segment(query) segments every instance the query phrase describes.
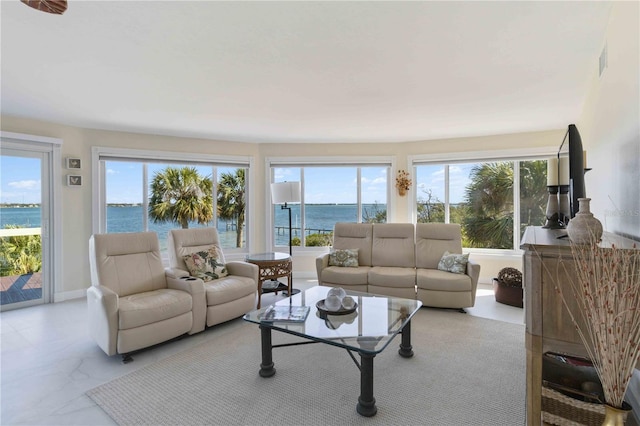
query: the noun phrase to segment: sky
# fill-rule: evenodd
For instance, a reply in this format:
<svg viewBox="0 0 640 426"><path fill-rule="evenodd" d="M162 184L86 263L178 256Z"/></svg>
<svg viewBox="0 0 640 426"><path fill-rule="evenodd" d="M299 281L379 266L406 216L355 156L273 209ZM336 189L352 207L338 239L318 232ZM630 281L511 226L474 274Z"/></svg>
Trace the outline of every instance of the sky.
<svg viewBox="0 0 640 426"><path fill-rule="evenodd" d="M329 203L352 204L357 203L357 176L355 167L306 167L304 173L304 202L310 204ZM13 157L2 155L0 165L0 203L40 203L41 193L40 160L36 158ZM106 169L107 177L107 203L141 203L143 191L141 163L108 161ZM362 203L367 204L386 204L387 168L378 166L370 166L361 168L362 188ZM444 202L444 165L425 166L419 166L415 177L411 176L413 183L417 185L418 198L426 199L426 190L431 189L433 196ZM451 203L462 202L470 170L473 164L456 164L450 166ZM277 168L274 173L276 182L289 181L301 181L300 168ZM156 172L165 168L168 164L149 164L148 175L150 181ZM212 172L211 167L195 166L201 175L210 176ZM233 168L219 167L218 173L233 172ZM87 169L74 172L85 177L86 183ZM63 177L72 173L64 168ZM395 175L388 178L395 180Z"/></svg>
<svg viewBox="0 0 640 426"><path fill-rule="evenodd" d="M28 204L41 202L41 160L37 158L16 157L0 155L0 203L26 203Z"/></svg>

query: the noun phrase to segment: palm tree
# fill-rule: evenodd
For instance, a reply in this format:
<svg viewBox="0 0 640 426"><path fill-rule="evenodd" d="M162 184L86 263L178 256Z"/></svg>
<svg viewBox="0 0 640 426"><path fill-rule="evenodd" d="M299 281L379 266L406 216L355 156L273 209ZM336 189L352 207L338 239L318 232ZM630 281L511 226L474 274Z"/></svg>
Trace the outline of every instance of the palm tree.
<svg viewBox="0 0 640 426"><path fill-rule="evenodd" d="M239 168L233 173L222 173L218 184L217 203L218 214L219 218L226 220L236 220L236 247L242 247L244 222L245 222L245 169Z"/></svg>
<svg viewBox="0 0 640 426"><path fill-rule="evenodd" d="M470 175L471 183L465 188L465 196L468 211L463 221L463 227L465 235L474 247L502 248L506 249L513 248L513 162L498 162L496 163L485 163L472 169Z"/></svg>
<svg viewBox="0 0 640 426"><path fill-rule="evenodd" d="M542 160L536 160L532 161L522 161L520 164L520 212L521 234L527 226L540 226L545 223L546 215L546 206L548 194L546 189L547 181L547 176L546 161Z"/></svg>
<svg viewBox="0 0 640 426"><path fill-rule="evenodd" d="M174 222L181 225L183 229L188 228L189 221L196 221L201 224L205 224L213 220L213 198L212 191L213 185L209 176L203 178L194 167L184 167L180 168L169 167L156 173L151 183L151 194L149 209L149 216L156 222Z"/></svg>

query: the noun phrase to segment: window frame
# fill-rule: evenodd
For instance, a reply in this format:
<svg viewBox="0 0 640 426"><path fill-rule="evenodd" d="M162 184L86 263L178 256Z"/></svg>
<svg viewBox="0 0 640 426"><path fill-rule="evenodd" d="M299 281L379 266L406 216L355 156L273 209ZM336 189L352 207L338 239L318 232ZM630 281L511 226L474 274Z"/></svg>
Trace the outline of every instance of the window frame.
<svg viewBox="0 0 640 426"><path fill-rule="evenodd" d="M521 161L544 160L557 155L557 147L553 146L548 147L520 148L501 150L456 152L452 153L424 154L408 156L408 164L412 171L414 176L417 176L417 167L423 165L445 165L445 204L446 208L445 223L449 223L449 173L448 169L450 165L462 163L482 163L496 161L505 161L514 162L514 182L520 182L520 169L519 165ZM514 234L513 249L463 248L463 252L502 255L519 255L523 252L520 248L520 184L514 184L513 204L514 210L513 236ZM409 205L409 209L412 223L417 223L417 185L413 185Z"/></svg>
<svg viewBox="0 0 640 426"><path fill-rule="evenodd" d="M224 248L225 257L249 253L251 235L255 234L254 214L251 208L251 201L253 197L251 184L253 177L254 170L253 166L254 160L252 156L236 156L181 152L119 148L95 146L92 150L92 233L106 233L106 172L103 161L128 161L144 163L149 162L184 164L195 164L216 167L239 167L247 169L245 178L246 192L246 217L245 246L240 248ZM143 185L147 185L146 167L142 167L145 172ZM214 185L218 178L214 176Z"/></svg>
<svg viewBox="0 0 640 426"><path fill-rule="evenodd" d="M380 166L388 168L386 195L387 215L387 223L393 222L395 215L395 197L392 197L392 188L393 174L396 169L396 158L391 156L366 156L362 157L346 156L336 157L265 157L265 175L264 182L265 198L264 211L266 212L264 225L266 230L266 246L272 251L278 251L282 246L276 246L273 230L275 226L270 191L270 185L273 181L273 168L298 167L302 169L306 167L351 167L355 168ZM326 252L328 247L293 246L293 252L304 252L308 253L319 252ZM304 212L304 182L301 182L302 186L301 203L301 212ZM357 185L359 189L362 185L360 170L358 169L357 178ZM362 201L359 196L357 202L360 210Z"/></svg>

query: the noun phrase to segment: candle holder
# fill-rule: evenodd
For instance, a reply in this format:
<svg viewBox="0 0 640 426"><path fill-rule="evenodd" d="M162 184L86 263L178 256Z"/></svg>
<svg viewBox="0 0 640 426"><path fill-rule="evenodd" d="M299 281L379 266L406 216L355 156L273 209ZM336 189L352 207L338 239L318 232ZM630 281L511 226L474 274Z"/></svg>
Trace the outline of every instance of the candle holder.
<svg viewBox="0 0 640 426"><path fill-rule="evenodd" d="M569 185L559 185L559 193L558 197L559 201L559 214L558 221L562 228L566 228L571 218L570 202L569 197Z"/></svg>
<svg viewBox="0 0 640 426"><path fill-rule="evenodd" d="M547 219L543 228L550 229L561 229L565 228L564 222L560 220L560 210L558 193L559 193L561 186L553 185L547 186L549 194L548 197L548 201L545 215ZM568 197L567 200L568 203Z"/></svg>

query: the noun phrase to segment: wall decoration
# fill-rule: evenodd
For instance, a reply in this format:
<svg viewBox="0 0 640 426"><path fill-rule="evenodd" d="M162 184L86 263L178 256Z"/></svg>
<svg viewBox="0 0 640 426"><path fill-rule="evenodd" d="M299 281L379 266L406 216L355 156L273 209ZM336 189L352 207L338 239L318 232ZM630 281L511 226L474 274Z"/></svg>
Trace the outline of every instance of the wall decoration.
<svg viewBox="0 0 640 426"><path fill-rule="evenodd" d="M82 176L78 175L67 175L67 186L76 187L82 186Z"/></svg>
<svg viewBox="0 0 640 426"><path fill-rule="evenodd" d="M66 168L69 169L73 169L78 170L82 168L81 159L79 158L73 158L70 157L66 158Z"/></svg>
<svg viewBox="0 0 640 426"><path fill-rule="evenodd" d="M412 182L409 173L404 170L399 170L396 179L396 186L398 189L400 196L404 196L411 186Z"/></svg>

